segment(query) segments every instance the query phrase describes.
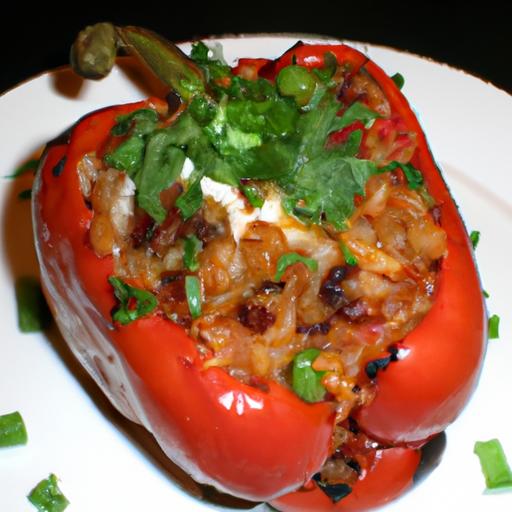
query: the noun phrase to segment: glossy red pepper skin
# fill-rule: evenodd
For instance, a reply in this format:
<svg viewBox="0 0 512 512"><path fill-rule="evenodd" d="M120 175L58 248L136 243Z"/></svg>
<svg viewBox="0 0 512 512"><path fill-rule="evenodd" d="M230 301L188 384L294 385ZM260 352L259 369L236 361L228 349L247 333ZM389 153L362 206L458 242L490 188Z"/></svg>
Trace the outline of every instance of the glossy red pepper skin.
<svg viewBox="0 0 512 512"><path fill-rule="evenodd" d="M98 258L88 244L88 230L92 216L81 195L76 166L85 153L101 150L118 115L140 108L148 102L106 109L84 118L74 129L68 143L48 147L34 190L34 219L37 246L45 289L62 332L72 350L118 409L153 432L166 454L199 481L211 484L223 491L253 500L269 500L301 487L319 470L329 453L334 416L329 404L308 405L287 390L271 382L266 391L241 384L218 368L204 369L195 343L183 330L156 313L126 326L112 325L110 313L115 301L107 279L113 272L113 258ZM446 427L460 412L476 382L482 358L485 336L485 315L479 282L467 234L454 204L432 158L422 132L408 104L391 80L362 54L346 46L305 45L290 51L276 63L265 62L257 69L269 76L296 59L297 65L322 66L325 51L332 51L340 61L349 62L355 71L362 67L380 83L395 113L402 117L408 128L418 134L418 148L412 162L423 172L429 191L440 205L442 224L448 235L448 255L442 262L435 305L422 322L403 342L409 353L378 376L378 394L374 402L356 414L364 430L382 441L415 447ZM389 501L410 485L420 457L414 447L384 450L374 466L356 483L350 496L333 505L320 490L292 493L274 502L279 509L288 512L311 510L364 510ZM52 171L64 155L67 161L59 176ZM397 486L381 486L383 475L387 475Z"/></svg>

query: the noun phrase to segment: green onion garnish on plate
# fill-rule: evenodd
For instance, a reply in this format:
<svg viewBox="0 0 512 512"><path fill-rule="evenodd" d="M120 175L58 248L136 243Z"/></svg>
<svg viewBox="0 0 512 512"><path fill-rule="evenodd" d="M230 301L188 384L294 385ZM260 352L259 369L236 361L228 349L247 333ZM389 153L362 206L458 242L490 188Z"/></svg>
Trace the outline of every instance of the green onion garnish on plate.
<svg viewBox="0 0 512 512"><path fill-rule="evenodd" d="M500 442L496 438L485 442L476 442L474 448L474 453L479 457L482 470L485 478L487 490L492 491L509 489L512 490L512 472L509 466L504 452Z"/></svg>
<svg viewBox="0 0 512 512"><path fill-rule="evenodd" d="M58 479L54 474L50 474L48 478L41 481L37 485L30 493L27 497L30 502L36 507L39 512L63 512L70 503L58 487Z"/></svg>
<svg viewBox="0 0 512 512"><path fill-rule="evenodd" d="M18 411L0 416L0 447L6 447L26 444L28 439L26 428L23 420L19 412Z"/></svg>

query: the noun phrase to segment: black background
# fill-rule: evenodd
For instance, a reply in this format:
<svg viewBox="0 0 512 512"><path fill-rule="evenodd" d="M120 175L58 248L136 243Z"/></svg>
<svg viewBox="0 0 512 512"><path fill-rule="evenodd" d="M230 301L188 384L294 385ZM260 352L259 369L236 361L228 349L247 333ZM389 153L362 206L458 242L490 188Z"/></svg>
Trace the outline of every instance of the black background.
<svg viewBox="0 0 512 512"><path fill-rule="evenodd" d="M197 1L135 4L131 6L105 6L100 9L85 3L64 4L59 10L43 6L10 6L0 28L0 56L1 62L0 91L4 91L35 74L67 63L69 48L77 32L86 25L101 21L110 21L120 24L134 24L150 28L175 41L189 39L211 34L273 32L315 33L385 45L407 50L466 70L508 91L512 92L512 10L509 3L496 1L428 3L415 1L343 1L261 2L241 0L233 5L222 2L201 3Z"/></svg>

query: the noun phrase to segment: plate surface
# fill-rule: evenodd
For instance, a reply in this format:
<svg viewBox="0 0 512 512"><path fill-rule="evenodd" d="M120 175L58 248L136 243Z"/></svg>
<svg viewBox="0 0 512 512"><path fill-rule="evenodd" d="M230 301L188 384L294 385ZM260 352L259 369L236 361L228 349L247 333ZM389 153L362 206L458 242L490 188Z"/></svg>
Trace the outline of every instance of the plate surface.
<svg viewBox="0 0 512 512"><path fill-rule="evenodd" d="M35 511L25 497L33 486L53 471L61 480L61 488L71 502L69 512L112 511L183 511L234 510L253 506L245 502L228 500L196 485L163 457L150 436L118 415L75 361L56 330L43 334L21 334L17 328L14 282L17 276L38 274L32 242L29 202L17 200L17 194L28 186L28 176L17 180L0 179L0 234L1 238L0 279L2 318L0 325L0 414L19 410L25 418L29 435L28 446L0 450L0 511ZM512 464L512 411L510 406L512 338L509 310L509 288L512 283L509 259L512 246L512 177L511 138L512 96L462 72L397 50L355 43L390 74L398 71L406 78L404 92L419 113L436 158L445 171L445 177L462 211L469 230L481 230L481 240L476 252L484 287L490 294L489 311L501 315L500 339L490 341L479 387L458 421L447 430L447 447L440 466L420 486L384 510L402 511L459 510L512 511L512 494L483 495L484 483L473 447L475 441L499 437ZM132 63L124 61L102 82L82 82L65 69L48 73L26 82L0 97L0 176L7 175L39 151L44 144L87 112L112 104L133 101L159 91L159 87ZM298 38L264 36L222 39L226 61L231 62L237 57L276 57ZM258 505L257 512L267 510L264 505Z"/></svg>

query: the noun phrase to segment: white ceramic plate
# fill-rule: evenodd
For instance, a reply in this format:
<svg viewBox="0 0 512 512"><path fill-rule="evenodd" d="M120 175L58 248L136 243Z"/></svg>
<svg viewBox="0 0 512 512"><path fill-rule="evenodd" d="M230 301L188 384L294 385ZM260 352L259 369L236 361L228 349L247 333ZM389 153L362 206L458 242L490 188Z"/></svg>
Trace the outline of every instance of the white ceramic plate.
<svg viewBox="0 0 512 512"><path fill-rule="evenodd" d="M25 419L29 434L28 446L0 450L0 510L10 512L35 510L24 497L34 485L53 471L61 480L61 487L71 502L69 512L112 511L185 511L231 510L207 500L199 501L174 483L176 478L197 495L205 494L162 457L152 438L117 414L75 362L58 333L26 335L17 330L14 277L38 272L32 245L29 204L18 200L17 193L26 187L26 178L15 181L0 179L1 238L0 280L2 316L0 324L0 414L20 410ZM480 385L467 408L448 432L448 444L441 465L422 484L388 508L394 511L472 510L512 511L512 494L483 495L484 483L473 447L475 441L499 437L512 463L512 416L510 404L512 347L509 290L511 283L512 191L512 98L496 88L452 68L395 50L358 44L390 74L400 71L406 79L404 91L421 116L422 124L470 229L483 232L477 254L484 286L490 292L489 310L501 316L501 338L490 342ZM25 83L0 97L0 175L8 175L42 146L85 113L107 105L132 101L147 95L147 80L135 69L125 65L101 82L81 82L64 70L44 74ZM276 56L296 42L296 37L266 37L222 40L228 62L239 56Z"/></svg>

